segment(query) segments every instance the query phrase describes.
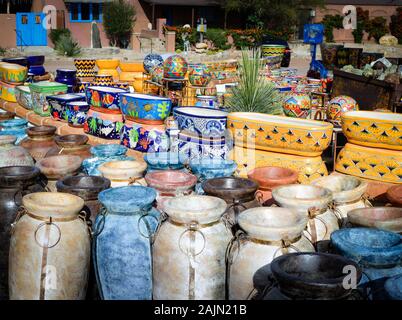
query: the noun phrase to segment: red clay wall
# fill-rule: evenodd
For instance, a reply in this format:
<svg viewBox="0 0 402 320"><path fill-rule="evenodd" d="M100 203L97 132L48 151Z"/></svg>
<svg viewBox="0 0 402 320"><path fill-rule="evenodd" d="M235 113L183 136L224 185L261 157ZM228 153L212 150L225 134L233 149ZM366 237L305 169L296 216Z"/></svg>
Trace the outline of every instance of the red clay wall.
<svg viewBox="0 0 402 320"><path fill-rule="evenodd" d="M16 47L16 35L15 31L16 25L16 15L14 14L0 14L0 28L1 32L0 41L0 47L5 48L12 48Z"/></svg>

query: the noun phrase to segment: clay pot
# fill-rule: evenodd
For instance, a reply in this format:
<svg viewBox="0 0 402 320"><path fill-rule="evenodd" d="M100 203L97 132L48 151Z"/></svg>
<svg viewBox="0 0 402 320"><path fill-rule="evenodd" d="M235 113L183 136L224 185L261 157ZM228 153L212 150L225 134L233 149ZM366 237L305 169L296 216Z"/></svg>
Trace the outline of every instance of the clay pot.
<svg viewBox="0 0 402 320"><path fill-rule="evenodd" d="M248 178L256 182L259 186L258 190L256 194L256 199L262 204L271 199L272 199L272 188L283 185L293 184L297 183L299 173L295 171L287 168L271 166L267 167L256 168L247 174Z"/></svg>
<svg viewBox="0 0 402 320"><path fill-rule="evenodd" d="M66 135L60 136L55 137L55 141L57 145L47 152L46 157L58 155L75 155L80 157L82 161L92 156L91 151L90 153L91 145L87 143L89 138L85 135L75 134Z"/></svg>
<svg viewBox="0 0 402 320"><path fill-rule="evenodd" d="M1 214L0 221L0 294L0 300L8 299L8 269L9 249L11 226L16 217L18 208L22 205L22 196L34 192L44 191L44 186L39 177L40 172L36 167L30 166L13 166L11 167L0 168L0 210Z"/></svg>
<svg viewBox="0 0 402 320"><path fill-rule="evenodd" d="M68 175L76 175L81 167L82 160L79 156L71 155L56 155L58 156L53 156L42 159L36 163L36 165L44 176L48 179L47 184L48 189L52 192L57 192L56 184L57 180L63 178Z"/></svg>
<svg viewBox="0 0 402 320"><path fill-rule="evenodd" d="M34 161L30 155L27 150L26 150L20 146L13 145L17 141L17 137L13 135L0 135L0 167L17 166L34 166Z"/></svg>
<svg viewBox="0 0 402 320"><path fill-rule="evenodd" d="M22 200L25 210L16 222L10 242L10 265L9 275L10 285L9 289L10 299L21 300L81 300L85 298L88 276L90 257L90 237L86 221L80 219L79 214L84 205L84 201L75 195L60 193L39 192L24 196Z"/></svg>
<svg viewBox="0 0 402 320"><path fill-rule="evenodd" d="M388 199L394 206L398 207L402 207L402 186L394 186L390 188L389 188L386 194Z"/></svg>
<svg viewBox="0 0 402 320"><path fill-rule="evenodd" d="M21 141L20 145L26 149L36 161L43 159L51 148L56 146L56 142L54 140L55 135L57 128L53 126L40 126L36 127L31 127L26 130L28 137Z"/></svg>
<svg viewBox="0 0 402 320"><path fill-rule="evenodd" d="M14 112L2 111L0 113L0 121L8 120L13 119L15 118L16 114Z"/></svg>
<svg viewBox="0 0 402 320"><path fill-rule="evenodd" d="M348 212L348 219L351 224L355 226L359 226L364 227L381 229L390 231L398 233L402 233L402 208L386 207L374 207L372 208L365 208L355 209Z"/></svg>
<svg viewBox="0 0 402 320"><path fill-rule="evenodd" d="M145 185L145 180L143 179L143 175L147 167L145 162L127 160L121 161L113 161L104 163L99 166L98 169L101 173L103 177L108 178L111 182L111 187L126 186L134 184Z"/></svg>

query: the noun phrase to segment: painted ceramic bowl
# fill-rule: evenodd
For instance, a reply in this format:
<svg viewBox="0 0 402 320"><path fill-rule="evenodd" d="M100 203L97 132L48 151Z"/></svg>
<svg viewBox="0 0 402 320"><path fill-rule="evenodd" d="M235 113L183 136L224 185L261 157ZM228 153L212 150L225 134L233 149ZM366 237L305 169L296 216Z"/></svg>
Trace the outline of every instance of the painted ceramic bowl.
<svg viewBox="0 0 402 320"><path fill-rule="evenodd" d="M110 110L119 110L119 106L120 94L128 92L125 90L111 87L95 86L89 86L86 91L86 100L88 104L94 107L103 108Z"/></svg>
<svg viewBox="0 0 402 320"><path fill-rule="evenodd" d="M27 76L28 69L25 67L20 65L14 64L9 64L5 63L1 65L0 66L0 72L2 76L2 81L13 84L17 84L22 83L24 82Z"/></svg>
<svg viewBox="0 0 402 320"><path fill-rule="evenodd" d="M97 59L96 62L97 67L100 69L117 69L119 65L120 61L117 59Z"/></svg>
<svg viewBox="0 0 402 320"><path fill-rule="evenodd" d="M134 61L130 62L120 61L119 66L122 72L144 72L143 62L136 62Z"/></svg>
<svg viewBox="0 0 402 320"><path fill-rule="evenodd" d="M163 121L169 116L171 109L172 103L170 99L162 97L142 94L130 93L120 94L120 109L124 115L130 117L131 120L135 120L137 118L142 119L155 120L159 120Z"/></svg>
<svg viewBox="0 0 402 320"><path fill-rule="evenodd" d="M237 164L233 160L229 160L216 158L217 159L205 158L195 159L190 161L189 165L193 173L201 180L217 178L222 177L229 177L233 175L237 168Z"/></svg>
<svg viewBox="0 0 402 320"><path fill-rule="evenodd" d="M295 94L291 95L288 99L285 100L283 107L284 113L289 117L303 118L307 118L309 115L311 111L311 100L308 94L299 94Z"/></svg>
<svg viewBox="0 0 402 320"><path fill-rule="evenodd" d="M50 112L51 116L53 119L67 122L68 120L68 115L66 111L66 104L70 102L82 101L86 99L82 97L72 94L63 94L61 95L57 95L47 96L46 98L49 104L50 108Z"/></svg>
<svg viewBox="0 0 402 320"><path fill-rule="evenodd" d="M16 95L16 85L10 84L0 81L0 85L1 99L2 99L9 102L17 102Z"/></svg>
<svg viewBox="0 0 402 320"><path fill-rule="evenodd" d="M169 147L169 138L166 132L164 124L158 125L150 125L144 124L137 122L126 120L122 129L120 136L120 143L128 148L141 152L157 152L161 151L164 152L168 151Z"/></svg>
<svg viewBox="0 0 402 320"><path fill-rule="evenodd" d="M218 110L209 108L195 107L178 107L173 110L173 114L178 124L179 129L190 134L194 134L203 136L208 137L219 137L223 136L226 129L227 119L228 113L223 111Z"/></svg>
<svg viewBox="0 0 402 320"><path fill-rule="evenodd" d="M120 132L123 125L123 116L120 114L114 114L101 112L90 109L87 114L87 118L84 124L84 132L101 138L108 139L120 139Z"/></svg>
<svg viewBox="0 0 402 320"><path fill-rule="evenodd" d="M83 127L87 117L87 114L89 110L90 106L84 101L78 101L76 102L70 102L66 103L65 112L67 114L68 124L72 127Z"/></svg>
<svg viewBox="0 0 402 320"><path fill-rule="evenodd" d="M402 151L401 131L402 133L402 114L367 111L350 111L342 115L342 129L349 142L360 145L377 148L382 148Z"/></svg>
<svg viewBox="0 0 402 320"><path fill-rule="evenodd" d="M174 79L183 79L187 73L188 65L186 61L182 56L178 55L173 55L166 59L164 63L164 76L165 78Z"/></svg>
<svg viewBox="0 0 402 320"><path fill-rule="evenodd" d="M319 156L329 145L332 139L333 124L319 121L284 117L258 113L235 112L228 115L228 128L231 132L237 146L247 147L247 144L256 149L305 156Z"/></svg>
<svg viewBox="0 0 402 320"><path fill-rule="evenodd" d="M24 119L12 119L8 120L0 121L0 135L11 135L17 137L15 144L18 145L21 141L27 137L26 130L28 127L28 122Z"/></svg>
<svg viewBox="0 0 402 320"><path fill-rule="evenodd" d="M402 186L394 186L388 189L386 194L388 199L394 206L398 207L402 207Z"/></svg>
<svg viewBox="0 0 402 320"><path fill-rule="evenodd" d="M66 84L68 87L68 93L73 93L76 88L77 84L77 75L76 77L77 72L76 70L68 69L57 69L56 72L55 82Z"/></svg>
<svg viewBox="0 0 402 320"><path fill-rule="evenodd" d="M203 64L192 64L189 73L189 79L190 83L194 86L198 86L203 87L207 86L210 82L212 78L211 74L208 68Z"/></svg>
<svg viewBox="0 0 402 320"><path fill-rule="evenodd" d="M348 220L352 225L356 226L386 230L398 233L402 233L402 208L388 207L373 207L369 208L360 208L352 210L347 213Z"/></svg>
<svg viewBox="0 0 402 320"><path fill-rule="evenodd" d="M177 153L173 152L156 152L150 153L151 152L144 154L144 160L148 165L147 171L149 172L157 170L179 170L184 168L184 164L181 161Z"/></svg>
<svg viewBox="0 0 402 320"><path fill-rule="evenodd" d="M130 92L130 84L128 82L124 82L118 81L119 82L115 82L113 85L114 88L117 88L125 90L128 92Z"/></svg>
<svg viewBox="0 0 402 320"><path fill-rule="evenodd" d="M195 105L197 106L211 108L216 108L218 103L218 98L217 96L213 96L197 95L196 101L197 100Z"/></svg>
<svg viewBox="0 0 402 320"><path fill-rule="evenodd" d="M153 53L151 53L146 55L143 62L143 66L145 70L147 73L151 73L151 70L156 67L162 67L164 62L164 61L161 55Z"/></svg>
<svg viewBox="0 0 402 320"><path fill-rule="evenodd" d="M348 96L339 96L332 99L330 101L327 107L327 119L338 126L342 125L341 124L341 117L345 112L352 111L357 111L359 108L357 103L356 100Z"/></svg>
<svg viewBox="0 0 402 320"><path fill-rule="evenodd" d="M152 68L150 72L151 78L152 81L156 83L161 84L163 83L163 78L164 76L163 71L163 67L161 66L157 66L153 68Z"/></svg>
<svg viewBox="0 0 402 320"><path fill-rule="evenodd" d="M18 86L15 88L17 103L26 109L31 110L32 110L33 107L31 93L29 87L30 86Z"/></svg>
<svg viewBox="0 0 402 320"><path fill-rule="evenodd" d="M90 84L93 86L112 86L114 82L113 76L109 75L108 75L99 74L94 77L94 81Z"/></svg>

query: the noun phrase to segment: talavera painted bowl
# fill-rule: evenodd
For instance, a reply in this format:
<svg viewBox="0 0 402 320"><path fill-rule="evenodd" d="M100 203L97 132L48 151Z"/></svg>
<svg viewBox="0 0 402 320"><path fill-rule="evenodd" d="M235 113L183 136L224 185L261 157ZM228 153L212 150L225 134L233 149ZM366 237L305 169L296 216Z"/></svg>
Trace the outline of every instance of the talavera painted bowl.
<svg viewBox="0 0 402 320"><path fill-rule="evenodd" d="M136 118L151 120L158 120L162 121L166 119L169 115L171 110L172 104L171 100L168 98L143 94L131 93L125 93L120 95L120 108L125 117L129 117L132 121Z"/></svg>
<svg viewBox="0 0 402 320"><path fill-rule="evenodd" d="M89 86L85 91L87 103L94 107L103 108L111 110L119 110L119 106L120 94L127 93L127 90L111 87L93 86Z"/></svg>

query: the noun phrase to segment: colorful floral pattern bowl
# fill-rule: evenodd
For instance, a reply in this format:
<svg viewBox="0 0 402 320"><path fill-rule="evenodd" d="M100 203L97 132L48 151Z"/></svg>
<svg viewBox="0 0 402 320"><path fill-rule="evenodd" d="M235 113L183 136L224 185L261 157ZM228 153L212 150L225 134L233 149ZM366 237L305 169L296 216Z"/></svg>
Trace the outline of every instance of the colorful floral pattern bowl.
<svg viewBox="0 0 402 320"><path fill-rule="evenodd" d="M88 104L92 106L97 107L103 108L111 110L119 110L119 106L120 94L128 92L122 89L110 87L96 86L89 86L86 91L86 99Z"/></svg>
<svg viewBox="0 0 402 320"><path fill-rule="evenodd" d="M70 102L66 103L66 107L65 108L69 125L72 127L79 127L77 128L83 127L87 117L87 113L89 110L90 106L84 101L78 101L76 102Z"/></svg>
<svg viewBox="0 0 402 320"><path fill-rule="evenodd" d="M184 78L186 74L188 69L188 65L186 61L182 56L178 55L173 55L166 59L164 63L164 76L165 78L174 79L182 79Z"/></svg>
<svg viewBox="0 0 402 320"><path fill-rule="evenodd" d="M169 116L172 104L171 100L167 98L156 96L142 94L130 93L120 94L120 108L123 114L128 118L128 116L131 120L135 120L137 118L141 119L154 120L159 120L163 121Z"/></svg>
<svg viewBox="0 0 402 320"><path fill-rule="evenodd" d="M66 104L70 102L83 101L86 99L83 97L72 94L63 94L61 95L57 95L47 96L46 98L49 104L51 117L56 120L68 122L68 115L66 111Z"/></svg>
<svg viewBox="0 0 402 320"><path fill-rule="evenodd" d="M284 113L289 117L303 118L307 118L309 115L311 111L311 100L309 96L310 95L299 93L295 94L294 94L285 100L283 107Z"/></svg>
<svg viewBox="0 0 402 320"><path fill-rule="evenodd" d="M106 113L97 111L90 109L88 112L86 121L84 124L84 132L101 138L108 139L120 139L120 132L123 125L123 115L119 114Z"/></svg>
<svg viewBox="0 0 402 320"><path fill-rule="evenodd" d="M143 62L143 66L146 72L149 73L150 73L153 68L163 66L164 61L161 55L153 53L151 53L146 55Z"/></svg>
<svg viewBox="0 0 402 320"><path fill-rule="evenodd" d="M348 96L341 95L330 100L327 109L327 119L335 125L340 126L341 124L341 116L346 112L351 111L355 111L359 110L358 104L357 104L356 100Z"/></svg>

